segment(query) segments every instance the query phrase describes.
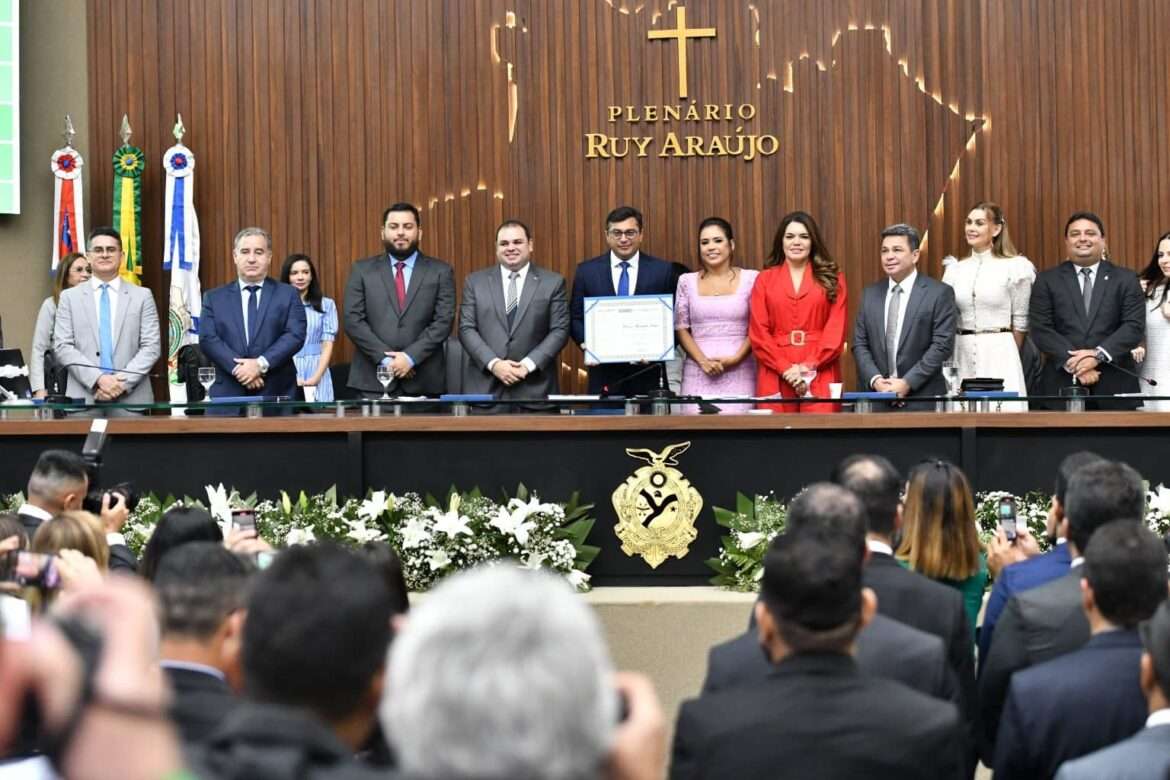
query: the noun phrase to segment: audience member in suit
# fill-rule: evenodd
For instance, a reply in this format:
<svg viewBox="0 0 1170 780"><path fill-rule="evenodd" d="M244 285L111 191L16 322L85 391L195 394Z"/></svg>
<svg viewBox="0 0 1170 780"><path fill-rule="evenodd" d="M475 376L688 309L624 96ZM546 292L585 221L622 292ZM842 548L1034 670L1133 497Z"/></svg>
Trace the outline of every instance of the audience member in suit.
<svg viewBox="0 0 1170 780"><path fill-rule="evenodd" d="M560 274L532 265L533 240L528 226L518 220L506 220L496 231L496 264L471 274L465 280L460 312L459 338L468 356L467 371L463 379L464 391L470 393L488 393L503 400L543 400L559 391L559 354L568 339L569 317L564 278ZM498 411L520 410L514 407L500 407Z"/></svg>
<svg viewBox="0 0 1170 780"><path fill-rule="evenodd" d="M46 353L51 353L53 348L53 333L60 295L64 290L83 284L91 278L92 271L89 259L82 253L71 253L60 259L53 294L45 298L41 305L35 322L31 353L28 357L29 381L34 397L44 398L49 395L50 385L60 385L58 392L63 392L67 382L67 375L62 385L59 375L46 376ZM57 364L54 358L51 363Z"/></svg>
<svg viewBox="0 0 1170 780"><path fill-rule="evenodd" d="M942 363L952 356L955 346L957 310L952 287L918 272L917 265L920 254L920 236L916 229L906 223L886 227L881 234L881 264L887 278L866 287L855 324L853 350L859 380L865 390L895 393L898 398L946 395L946 386L941 374ZM923 410L920 405L894 403L893 408Z"/></svg>
<svg viewBox="0 0 1170 780"><path fill-rule="evenodd" d="M756 606L759 641L775 668L766 678L749 687L731 689L683 702L676 727L671 772L673 780L709 778L836 778L853 777L958 778L966 776L960 716L953 704L928 697L899 683L861 673L853 657L856 634L870 621L877 608L874 593L862 584L863 549L858 540L813 524L790 530L774 539L765 558L760 600ZM793 502L814 513L863 515L863 508L858 498L839 486L815 484Z"/></svg>
<svg viewBox="0 0 1170 780"><path fill-rule="evenodd" d="M385 772L361 767L352 757L371 733L382 688L385 658L392 635L390 596L376 567L358 552L327 544L289 547L253 580L241 642L245 698L192 755L192 769L197 776L275 780L291 776L307 778L386 778Z"/></svg>
<svg viewBox="0 0 1170 780"><path fill-rule="evenodd" d="M89 489L89 474L84 460L76 453L64 450L46 450L39 456L31 474L26 489L26 501L16 511L31 541L42 523L63 512L80 509ZM137 558L126 544L121 530L130 516L124 496L116 491L104 495L99 518L105 530L105 537L109 550L109 569L115 570L137 571Z"/></svg>
<svg viewBox="0 0 1170 780"><path fill-rule="evenodd" d="M1034 667L1022 670L1012 677L996 743L994 770L996 780L1050 780L1061 764L1132 736L1143 727L1148 713L1139 677L1142 647L1136 626L1150 617L1167 596L1167 550L1161 539L1137 520L1118 520L1101 527L1093 536L1085 552L1081 584L1083 609L1092 635L1085 647Z"/></svg>
<svg viewBox="0 0 1170 780"><path fill-rule="evenodd" d="M1041 554L1038 546L1026 530L1018 531L1016 542L1009 542L1001 530L997 530L996 535L988 546L988 565L993 575L998 574L984 610L983 620L978 633L979 657L982 665L988 657L996 624L1008 601L1015 594L1044 584L1067 574L1071 562L1067 542L1068 533L1064 507L1067 488L1073 473L1083 466L1102 460L1101 456L1081 450L1065 457L1059 465L1054 493L1046 520L1046 534L1051 547L1048 552Z"/></svg>
<svg viewBox="0 0 1170 780"><path fill-rule="evenodd" d="M446 392L444 345L451 332L455 314L456 295L453 270L448 263L420 252L418 248L422 233L419 209L408 203L395 203L382 213L381 234L383 253L355 262L346 285L344 305L345 330L357 348L351 363L348 386L369 397L380 397L384 391L377 379L378 365L389 366L394 378L390 390L394 395L437 396Z"/></svg>
<svg viewBox="0 0 1170 780"><path fill-rule="evenodd" d="M979 735L980 757L989 766L993 764L997 731L1012 675L1020 670L1060 656L1082 647L1089 640L1090 628L1081 605L1082 552L1097 529L1114 520L1144 516L1146 496L1141 477L1133 468L1121 463L1105 461L1084 466L1074 473L1068 487L1066 509L1069 537L1069 552L1072 559L1070 571L1058 579L1018 594L1009 600L996 629L989 654L983 665L979 680Z"/></svg>
<svg viewBox="0 0 1170 780"><path fill-rule="evenodd" d="M661 778L665 771L665 720L651 684L642 675L615 673L595 613L560 577L509 566L485 566L447 577L410 616L409 625L392 647L386 695L379 713L405 773L409 777L505 779L512 778L628 778L634 780Z"/></svg>
<svg viewBox="0 0 1170 780"><path fill-rule="evenodd" d="M973 731L976 710L972 633L967 619L962 596L954 589L902 567L893 556L892 541L901 526L901 493L904 483L894 466L885 458L875 455L854 455L843 460L834 470L830 480L856 494L866 507L868 560L863 573L864 584L877 594L879 612L895 620L939 637L945 644L950 665L958 681L962 714L969 730Z"/></svg>
<svg viewBox="0 0 1170 780"><path fill-rule="evenodd" d="M294 398L297 390L297 374L293 357L302 347L306 337L306 314L298 293L294 288L267 277L272 257L272 238L263 228L249 227L238 232L233 241L233 257L239 278L205 294L199 324L199 345L216 367L216 379L210 390L210 397L260 396Z"/></svg>
<svg viewBox="0 0 1170 780"><path fill-rule="evenodd" d="M870 622L857 635L855 658L859 669L864 673L897 681L936 698L960 703L956 677L949 665L943 642L940 638L876 613ZM760 647L754 608L747 632L709 650L707 673L701 693L707 695L729 688L762 682L773 669ZM831 511L809 512L811 502L805 493L793 500L787 516L787 528L791 530L816 529L854 541L867 558L865 515L861 512L849 510L857 505L847 502Z"/></svg>
<svg viewBox="0 0 1170 780"><path fill-rule="evenodd" d="M122 241L119 233L111 227L98 227L89 235L88 254L93 274L89 281L61 292L52 336L55 359L68 371L67 393L70 397L83 399L87 403L150 403L154 400L149 373L160 355L161 334L156 306L151 291L121 278L119 274L123 259ZM127 414L126 410L110 409L103 414Z"/></svg>
<svg viewBox="0 0 1170 780"><path fill-rule="evenodd" d="M571 337L584 352L588 375L588 393L599 394L607 387L616 395L644 394L659 387L659 373L639 364L594 364L586 342L584 300L588 297L636 295L674 295L677 278L672 263L640 252L643 237L643 215L635 208L623 205L607 214L604 235L610 252L579 263L574 276L571 303ZM636 377L632 376L635 372L643 372Z"/></svg>
<svg viewBox="0 0 1170 780"><path fill-rule="evenodd" d="M160 605L160 663L174 692L171 714L183 743L199 743L210 735L238 704L233 691L243 686L240 665L240 642L244 621L244 604L253 567L219 543L203 541L188 543L173 549L162 558L153 581Z"/></svg>
<svg viewBox="0 0 1170 780"><path fill-rule="evenodd" d="M1143 624L1140 631L1143 647L1139 670L1140 682L1146 701L1148 714L1143 729L1128 739L1063 765L1056 776L1058 780L1166 780L1170 775L1170 604L1163 602L1156 611L1152 619Z"/></svg>
<svg viewBox="0 0 1170 780"><path fill-rule="evenodd" d="M1067 220L1065 232L1068 261L1038 274L1032 289L1029 318L1032 337L1045 359L1040 386L1042 394L1055 396L1063 389L1075 384L1082 386L1093 396L1140 392L1131 351L1141 343L1145 334L1145 299L1135 272L1106 261L1105 231L1101 217L1089 212L1076 212ZM1088 401L1088 409L1133 409L1140 405L1140 400L1128 399ZM1128 372L1113 368L1114 363Z"/></svg>

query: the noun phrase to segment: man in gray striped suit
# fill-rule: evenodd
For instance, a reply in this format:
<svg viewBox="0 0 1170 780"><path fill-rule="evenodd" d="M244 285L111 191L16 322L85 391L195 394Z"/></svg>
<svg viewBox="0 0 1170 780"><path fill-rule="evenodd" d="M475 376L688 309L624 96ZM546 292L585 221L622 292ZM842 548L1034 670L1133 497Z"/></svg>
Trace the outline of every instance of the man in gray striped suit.
<svg viewBox="0 0 1170 780"><path fill-rule="evenodd" d="M519 220L506 220L496 231L496 265L468 275L465 283L459 317L459 337L468 357L462 388L468 393L489 393L504 400L541 400L558 390L559 354L569 336L569 314L564 279L560 274L531 264L533 241L530 229Z"/></svg>

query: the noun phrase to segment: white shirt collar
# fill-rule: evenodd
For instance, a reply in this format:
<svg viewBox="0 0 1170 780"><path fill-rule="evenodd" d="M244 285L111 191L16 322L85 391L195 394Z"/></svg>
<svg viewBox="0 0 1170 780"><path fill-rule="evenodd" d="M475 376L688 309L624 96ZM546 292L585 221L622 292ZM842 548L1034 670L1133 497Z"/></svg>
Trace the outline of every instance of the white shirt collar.
<svg viewBox="0 0 1170 780"><path fill-rule="evenodd" d="M867 539L866 543L869 550L874 553L880 553L892 556L893 554L893 549L889 544L875 539Z"/></svg>
<svg viewBox="0 0 1170 780"><path fill-rule="evenodd" d="M206 674L217 678L222 681L226 682L226 676L222 671L212 666L191 662L168 660L164 659L160 661L160 667L164 669L170 669L191 671Z"/></svg>
<svg viewBox="0 0 1170 780"><path fill-rule="evenodd" d="M1163 708L1151 713L1148 717L1146 723L1147 728L1164 725L1170 725L1170 708Z"/></svg>
<svg viewBox="0 0 1170 780"><path fill-rule="evenodd" d="M992 247L980 252L972 251L971 258L974 259L983 261L995 258Z"/></svg>
<svg viewBox="0 0 1170 780"><path fill-rule="evenodd" d="M531 262L525 264L522 268L517 269L519 283L523 283L531 266ZM509 268L502 264L498 264L503 281L507 283L512 272Z"/></svg>
<svg viewBox="0 0 1170 780"><path fill-rule="evenodd" d="M1073 264L1079 281L1082 278L1081 273L1087 267L1091 272L1090 276L1095 280L1098 272L1101 261L1098 261L1090 266L1080 266Z"/></svg>
<svg viewBox="0 0 1170 780"><path fill-rule="evenodd" d="M122 280L120 276L115 276L110 282L104 282L94 275L89 280L92 290L96 291L100 290L102 284L108 284L111 290L119 293Z"/></svg>
<svg viewBox="0 0 1170 780"><path fill-rule="evenodd" d="M36 518L43 521L47 521L52 519L53 515L40 508L30 504L26 503L19 507L17 511L17 515L25 515Z"/></svg>
<svg viewBox="0 0 1170 780"><path fill-rule="evenodd" d="M637 267L640 256L640 251L633 254L628 260L624 261L629 263L632 269L636 269ZM611 268L617 268L623 260L620 258L611 250L610 257Z"/></svg>
<svg viewBox="0 0 1170 780"><path fill-rule="evenodd" d="M895 282L892 278L888 278L888 290L892 291L895 285L900 285L903 292L909 292L912 288L917 276L917 270L915 269L900 282Z"/></svg>
<svg viewBox="0 0 1170 780"><path fill-rule="evenodd" d="M255 284L261 288L260 293L264 285L264 279L257 282L250 282L238 277L238 284L242 295L247 293L246 287Z"/></svg>

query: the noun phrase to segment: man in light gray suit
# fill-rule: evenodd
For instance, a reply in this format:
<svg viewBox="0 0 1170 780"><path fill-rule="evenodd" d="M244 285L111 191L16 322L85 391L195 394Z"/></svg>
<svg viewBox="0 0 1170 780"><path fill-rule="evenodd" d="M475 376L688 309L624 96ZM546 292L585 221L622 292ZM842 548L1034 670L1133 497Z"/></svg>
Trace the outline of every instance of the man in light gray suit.
<svg viewBox="0 0 1170 780"><path fill-rule="evenodd" d="M120 233L110 227L100 227L93 230L89 238L87 256L90 260L93 274L89 281L61 292L54 328L53 347L57 361L68 370L67 394L74 398L83 398L86 403L152 403L153 395L149 374L160 355L160 329L156 306L151 291L120 278L119 273L124 258Z"/></svg>
<svg viewBox="0 0 1170 780"><path fill-rule="evenodd" d="M435 396L445 393L444 343L451 333L455 306L454 274L450 265L443 261L420 253L418 247L422 232L418 209L409 203L396 203L383 212L381 234L384 253L355 262L347 283L344 304L345 330L357 348L351 363L348 386L368 397L379 397L383 390L377 379L378 365L388 366L394 378L391 391L398 395Z"/></svg>
<svg viewBox="0 0 1170 780"><path fill-rule="evenodd" d="M1164 780L1170 776L1170 605L1164 600L1151 619L1142 625L1140 631L1144 650L1140 662L1140 683L1147 701L1149 713L1144 729L1126 740L1062 765L1055 780Z"/></svg>
<svg viewBox="0 0 1170 780"><path fill-rule="evenodd" d="M916 266L920 253L920 237L916 229L906 224L895 224L882 231L881 254L882 267L888 278L865 288L854 331L854 353L859 381L863 389L895 393L900 400L908 397L943 395L947 391L941 375L942 363L953 355L957 313L953 288L919 273ZM893 403L893 408L906 408L906 403L900 401ZM910 405L908 409L925 411L921 406Z"/></svg>
<svg viewBox="0 0 1170 780"><path fill-rule="evenodd" d="M460 312L459 338L468 356L463 382L465 391L471 393L489 393L503 400L542 400L558 390L559 353L567 341L569 333L569 314L564 279L560 274L534 266L531 262L533 242L529 227L517 220L506 220L496 230L496 265L470 274L465 282Z"/></svg>

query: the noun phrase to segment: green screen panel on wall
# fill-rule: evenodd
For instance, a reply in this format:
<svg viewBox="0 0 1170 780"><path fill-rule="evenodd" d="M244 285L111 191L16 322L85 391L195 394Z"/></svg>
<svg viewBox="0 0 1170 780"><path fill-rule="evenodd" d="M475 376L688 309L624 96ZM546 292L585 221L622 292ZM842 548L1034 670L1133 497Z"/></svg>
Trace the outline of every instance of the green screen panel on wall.
<svg viewBox="0 0 1170 780"><path fill-rule="evenodd" d="M0 0L0 213L20 214L20 155L19 144L20 122L19 97L19 0Z"/></svg>

